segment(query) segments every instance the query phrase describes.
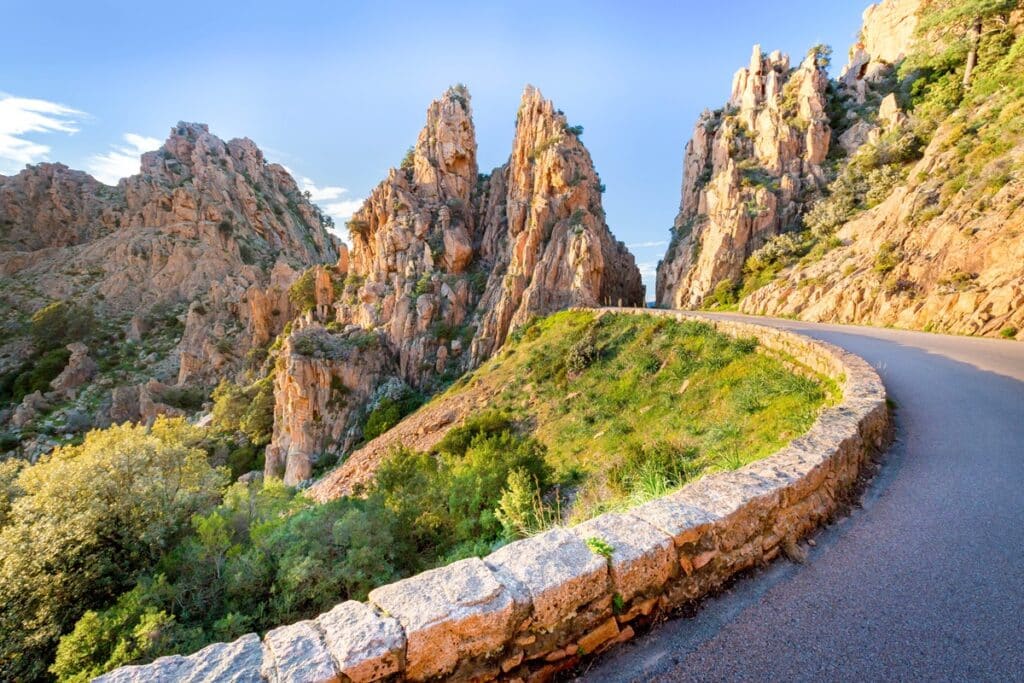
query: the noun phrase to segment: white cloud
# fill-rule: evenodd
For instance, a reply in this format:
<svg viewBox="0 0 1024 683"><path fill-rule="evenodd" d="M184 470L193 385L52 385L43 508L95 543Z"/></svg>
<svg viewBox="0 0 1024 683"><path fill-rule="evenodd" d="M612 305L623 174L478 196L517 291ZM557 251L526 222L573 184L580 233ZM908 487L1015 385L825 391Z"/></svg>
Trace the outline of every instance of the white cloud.
<svg viewBox="0 0 1024 683"><path fill-rule="evenodd" d="M48 157L51 146L26 138L26 135L55 132L69 134L78 132L77 121L84 113L66 106L45 100L16 97L0 92L0 173L8 174L18 172L24 165L45 161Z"/></svg>
<svg viewBox="0 0 1024 683"><path fill-rule="evenodd" d="M362 205L365 199L361 198L346 200L329 203L324 207L325 211L337 221L339 220L343 221L348 220Z"/></svg>
<svg viewBox="0 0 1024 683"><path fill-rule="evenodd" d="M126 144L118 146L113 146L113 150L104 154L98 154L91 157L88 164L88 170L96 178L107 185L116 185L120 179L140 172L140 157L145 152L157 149L162 145L161 140L132 133L126 133L123 137Z"/></svg>
<svg viewBox="0 0 1024 683"><path fill-rule="evenodd" d="M310 192L312 201L317 202L339 199L344 194L348 192L346 188L335 186L318 187L313 180L307 177L300 177L299 184L302 190Z"/></svg>
<svg viewBox="0 0 1024 683"><path fill-rule="evenodd" d="M656 276L657 263L646 262L637 264L637 266L642 278L647 279Z"/></svg>
<svg viewBox="0 0 1024 683"><path fill-rule="evenodd" d="M632 249L649 248L653 248L667 246L668 242L664 240L660 241L655 241L643 242L627 244L627 248Z"/></svg>
<svg viewBox="0 0 1024 683"><path fill-rule="evenodd" d="M339 186L318 186L314 180L305 176L298 176L289 167L283 166L289 173L298 179L298 184L304 192L309 192L311 201L318 204L325 213L334 219L336 226L335 232L340 236L344 236L343 225L363 204L365 198L344 198L349 192L346 188Z"/></svg>

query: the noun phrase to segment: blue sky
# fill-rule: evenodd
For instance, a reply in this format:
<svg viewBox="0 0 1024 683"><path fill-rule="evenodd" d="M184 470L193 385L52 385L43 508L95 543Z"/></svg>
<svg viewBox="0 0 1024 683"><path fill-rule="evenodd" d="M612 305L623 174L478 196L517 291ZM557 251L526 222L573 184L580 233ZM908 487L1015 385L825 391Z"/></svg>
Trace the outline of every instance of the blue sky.
<svg viewBox="0 0 1024 683"><path fill-rule="evenodd" d="M371 3L249 2L25 2L2 0L0 11L6 28L0 50L0 173L12 173L29 161L59 161L110 179L137 166L138 151L161 142L178 119L205 122L221 138L249 136L274 160L307 179L321 205L342 218L397 164L422 127L426 105L451 83L463 82L471 89L482 172L504 163L510 150L516 107L524 84L533 83L578 125L607 189L604 201L610 227L634 252L653 293L653 267L662 255L678 204L683 148L701 109L719 107L728 96L733 72L747 63L753 43L791 53L794 63L817 41L833 45L837 70L858 29L867 0L789 0L785 3L745 2L577 2L444 3L379 1Z"/></svg>

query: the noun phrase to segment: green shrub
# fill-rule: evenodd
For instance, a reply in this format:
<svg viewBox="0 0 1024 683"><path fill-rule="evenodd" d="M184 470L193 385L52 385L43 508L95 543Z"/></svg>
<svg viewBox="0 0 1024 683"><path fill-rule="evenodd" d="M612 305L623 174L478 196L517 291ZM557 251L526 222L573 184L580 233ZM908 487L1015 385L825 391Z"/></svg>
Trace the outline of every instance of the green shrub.
<svg viewBox="0 0 1024 683"><path fill-rule="evenodd" d="M1003 338L1008 339L1012 339L1016 337L1018 333L1018 329L1013 326L1008 326L1001 329L999 334Z"/></svg>
<svg viewBox="0 0 1024 683"><path fill-rule="evenodd" d="M884 242L879 248L875 256L873 264L873 268L875 272L881 275L885 275L893 271L900 261L901 257L896 246L892 243L888 242Z"/></svg>
<svg viewBox="0 0 1024 683"><path fill-rule="evenodd" d="M565 361L567 370L570 374L579 374L592 364L598 358L598 352L596 344L596 336L593 328L590 328L583 333L581 338L570 347L567 352Z"/></svg>
<svg viewBox="0 0 1024 683"><path fill-rule="evenodd" d="M397 424L403 418L418 408L423 402L423 398L420 394L410 391L406 391L398 399L382 398L378 404L368 415L363 428L363 437L365 441L369 441L389 430Z"/></svg>
<svg viewBox="0 0 1024 683"><path fill-rule="evenodd" d="M304 271L289 288L288 295L290 301L300 312L304 313L315 308L316 304L315 282L316 278L316 268L311 268Z"/></svg>
<svg viewBox="0 0 1024 683"><path fill-rule="evenodd" d="M268 443L272 437L274 402L272 377L266 377L244 387L225 379L221 381L212 393L213 407L211 412L213 429L225 433L242 432L253 446L262 446Z"/></svg>
<svg viewBox="0 0 1024 683"><path fill-rule="evenodd" d="M708 298L707 304L711 306L720 308L735 305L738 301L738 288L736 283L732 280L727 279L719 282L711 293Z"/></svg>
<svg viewBox="0 0 1024 683"><path fill-rule="evenodd" d="M434 292L434 285L432 280L431 273L425 272L419 278L414 288L414 294L416 297Z"/></svg>
<svg viewBox="0 0 1024 683"><path fill-rule="evenodd" d="M201 409L209 394L206 388L198 386L193 386L183 385L181 386L171 386L161 391L158 397L159 401L175 408L189 412L193 412Z"/></svg>
<svg viewBox="0 0 1024 683"><path fill-rule="evenodd" d="M55 301L36 311L31 317L29 331L38 348L46 350L63 346L73 342L84 341L89 337L95 323L91 310L73 303L62 301Z"/></svg>
<svg viewBox="0 0 1024 683"><path fill-rule="evenodd" d="M29 394L39 391L45 393L51 390L50 382L58 376L66 366L71 353L63 348L53 348L31 359L15 370L0 378L0 405L7 403L19 403Z"/></svg>
<svg viewBox="0 0 1024 683"><path fill-rule="evenodd" d="M415 151L413 146L410 146L407 150L400 164L400 168L404 170L412 170L414 166L414 159Z"/></svg>
<svg viewBox="0 0 1024 683"><path fill-rule="evenodd" d="M105 607L121 592L131 588L141 569L153 567L163 552L177 540L193 514L214 504L225 481L224 474L209 467L205 453L192 445L198 442L199 434L182 420L158 419L152 427L125 425L88 433L82 445L62 447L19 473L16 484L23 491L0 533L0 677L9 680L34 680L44 677L60 636L70 631L87 610Z"/></svg>

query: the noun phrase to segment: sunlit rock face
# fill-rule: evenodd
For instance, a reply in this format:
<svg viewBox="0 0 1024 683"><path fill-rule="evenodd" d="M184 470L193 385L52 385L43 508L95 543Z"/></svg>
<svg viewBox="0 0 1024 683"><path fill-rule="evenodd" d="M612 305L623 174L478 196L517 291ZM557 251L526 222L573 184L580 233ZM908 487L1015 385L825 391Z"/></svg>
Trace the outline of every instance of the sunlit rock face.
<svg viewBox="0 0 1024 683"><path fill-rule="evenodd" d="M601 183L577 130L533 87L525 89L517 117L513 150L508 162L488 175L479 174L470 94L458 85L429 105L425 125L409 155L374 190L348 223L351 249L345 256L344 281L334 288L331 316L318 307L309 320L331 328L324 335L372 334L381 344L367 362L362 352L328 362L297 360L290 350L277 374L275 433L267 461L268 473L293 472L300 477L310 470L305 463L322 461L323 454L342 453L352 444L366 413L362 408L375 383L396 382L427 392L474 366L497 350L511 330L534 317L575 305L643 304L643 287L633 257L610 233L601 207ZM342 383L349 398L344 406L330 404L327 382ZM317 428L302 426L316 413Z"/></svg>

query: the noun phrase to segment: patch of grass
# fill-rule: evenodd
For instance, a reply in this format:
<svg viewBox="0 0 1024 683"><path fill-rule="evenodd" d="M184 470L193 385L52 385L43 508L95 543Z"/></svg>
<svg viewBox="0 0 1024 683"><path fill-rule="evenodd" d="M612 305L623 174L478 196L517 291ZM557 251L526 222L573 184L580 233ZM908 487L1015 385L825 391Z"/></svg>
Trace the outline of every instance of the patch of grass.
<svg viewBox="0 0 1024 683"><path fill-rule="evenodd" d="M634 315L565 311L518 328L501 352L435 400L463 391L485 391L492 414L487 419L507 423L541 442L556 483L575 491L564 511L569 518L583 520L606 510L621 509L667 493L704 474L766 456L806 430L835 389L820 377L797 375L786 368L793 359L778 359L760 352L754 339L731 339L703 323ZM535 492L524 481L509 509L529 514ZM588 347L589 363L577 366L573 350L583 339ZM450 431L445 439L470 439L458 429Z"/></svg>

